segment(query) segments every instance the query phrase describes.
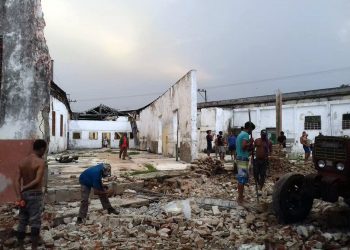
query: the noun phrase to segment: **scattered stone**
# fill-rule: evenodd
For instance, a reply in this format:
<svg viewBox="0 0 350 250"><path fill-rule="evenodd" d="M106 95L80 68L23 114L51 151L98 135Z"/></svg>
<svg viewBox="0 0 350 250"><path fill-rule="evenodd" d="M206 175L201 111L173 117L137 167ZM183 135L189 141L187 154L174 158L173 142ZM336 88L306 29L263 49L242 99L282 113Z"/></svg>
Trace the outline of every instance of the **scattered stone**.
<svg viewBox="0 0 350 250"><path fill-rule="evenodd" d="M217 216L215 215L220 215L221 213L218 207L219 206L212 206L212 209L213 215Z"/></svg>

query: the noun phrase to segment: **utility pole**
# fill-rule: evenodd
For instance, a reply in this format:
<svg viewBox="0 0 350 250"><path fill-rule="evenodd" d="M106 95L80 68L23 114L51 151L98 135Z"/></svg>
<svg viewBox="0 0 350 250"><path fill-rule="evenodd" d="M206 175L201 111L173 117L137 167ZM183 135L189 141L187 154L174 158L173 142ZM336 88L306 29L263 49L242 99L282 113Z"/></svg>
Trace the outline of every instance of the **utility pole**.
<svg viewBox="0 0 350 250"><path fill-rule="evenodd" d="M282 98L282 94L280 90L278 89L276 93L276 137L278 137L279 136L281 131L282 131L282 102L283 104Z"/></svg>
<svg viewBox="0 0 350 250"><path fill-rule="evenodd" d="M199 89L197 90L198 92L202 97L202 99L203 97L206 103L207 101L207 90L205 89ZM203 95L201 93L204 93L204 98Z"/></svg>

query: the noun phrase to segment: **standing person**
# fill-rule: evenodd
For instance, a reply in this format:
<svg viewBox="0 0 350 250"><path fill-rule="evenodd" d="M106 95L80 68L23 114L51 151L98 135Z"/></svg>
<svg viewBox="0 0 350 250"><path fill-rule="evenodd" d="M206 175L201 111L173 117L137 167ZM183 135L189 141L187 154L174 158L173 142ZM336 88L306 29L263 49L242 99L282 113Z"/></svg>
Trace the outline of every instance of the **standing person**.
<svg viewBox="0 0 350 250"><path fill-rule="evenodd" d="M220 160L223 161L225 156L225 140L223 136L223 132L221 131L219 131L219 134L217 138L218 149Z"/></svg>
<svg viewBox="0 0 350 250"><path fill-rule="evenodd" d="M253 168L254 176L255 180L259 186L259 188L261 191L263 187L265 182L266 177L266 173L269 162L269 156L271 155L272 151L272 142L268 139L266 130L261 130L261 138L256 139L254 143L254 146L256 150L256 158L254 161Z"/></svg>
<svg viewBox="0 0 350 250"><path fill-rule="evenodd" d="M281 130L280 135L277 140L278 140L279 145L284 148L286 148L286 137L283 131L282 132Z"/></svg>
<svg viewBox="0 0 350 250"><path fill-rule="evenodd" d="M228 138L228 143L229 151L231 155L231 159L234 160L235 160L236 156L235 157L236 153L236 138L232 131L230 131L230 134Z"/></svg>
<svg viewBox="0 0 350 250"><path fill-rule="evenodd" d="M41 219L43 195L42 191L43 183L43 178L46 164L43 158L47 148L47 143L43 140L35 140L33 147L34 152L22 160L19 165L18 178L15 184L15 189L18 202L20 207L19 216L18 234L17 235L19 246L23 247L26 229L27 225L29 224L31 228L31 233L32 249L37 249L39 243L41 224Z"/></svg>
<svg viewBox="0 0 350 250"><path fill-rule="evenodd" d="M218 158L219 152L218 139L219 135L220 134L216 135L214 142L215 150L215 157Z"/></svg>
<svg viewBox="0 0 350 250"><path fill-rule="evenodd" d="M308 139L308 134L304 131L303 130L302 136L300 138L300 142L303 146L303 147L305 154L304 159L305 163L307 162L310 156L311 152L311 151Z"/></svg>
<svg viewBox="0 0 350 250"><path fill-rule="evenodd" d="M212 145L213 137L211 133L211 130L209 130L208 129L206 138L207 144L207 156L210 157L210 154L212 150Z"/></svg>
<svg viewBox="0 0 350 250"><path fill-rule="evenodd" d="M246 122L244 128L238 136L236 140L237 165L238 171L237 177L238 183L238 193L237 202L241 205L244 201L244 185L248 184L249 178L248 170L250 153L253 148L253 144L254 144L253 140L250 139L249 136L255 128L255 127L254 123L250 122Z"/></svg>
<svg viewBox="0 0 350 250"><path fill-rule="evenodd" d="M123 158L121 159L125 160L125 158L127 155L127 151L129 147L129 141L126 133L124 133L119 142L119 146L120 150L119 157L120 159L123 155Z"/></svg>
<svg viewBox="0 0 350 250"><path fill-rule="evenodd" d="M106 149L108 146L108 141L107 137L104 137L103 141L103 145Z"/></svg>
<svg viewBox="0 0 350 250"><path fill-rule="evenodd" d="M79 178L79 182L81 186L81 203L77 220L77 224L81 224L86 217L88 210L90 192L92 187L94 190L94 194L99 196L103 209L107 210L109 214L113 213L114 214L119 214L119 212L114 209L111 205L108 197L112 192L108 190L108 186L104 186L102 183L102 178L105 178L111 176L111 168L110 164L104 164L102 163L95 166L91 167L87 169L81 174Z"/></svg>

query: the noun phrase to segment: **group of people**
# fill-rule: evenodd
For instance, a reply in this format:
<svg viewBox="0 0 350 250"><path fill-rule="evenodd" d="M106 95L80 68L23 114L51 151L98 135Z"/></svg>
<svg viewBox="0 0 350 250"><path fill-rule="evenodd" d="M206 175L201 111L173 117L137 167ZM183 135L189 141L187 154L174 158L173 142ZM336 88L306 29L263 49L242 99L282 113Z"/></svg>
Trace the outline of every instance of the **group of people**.
<svg viewBox="0 0 350 250"><path fill-rule="evenodd" d="M259 139L254 140L252 137L252 132L255 128L255 125L251 122L246 122L238 136L236 138L231 131L228 140L228 145L232 158L237 162L237 171L238 191L237 202L241 205L244 201L244 186L249 182L249 167L251 164L255 181L261 191L265 183L267 168L269 163L268 161L272 151L272 143L268 138L266 130L261 130ZM212 145L213 137L208 129L206 138L207 140L207 154L210 158L210 153L212 150ZM219 145L220 159L223 159L225 151L224 145ZM223 141L225 142L222 135L222 131L220 131L218 137L217 135L218 142Z"/></svg>
<svg viewBox="0 0 350 250"><path fill-rule="evenodd" d="M214 147L216 158L218 158L218 154L220 159L220 160L224 160L226 152L225 146L228 145L228 149L230 153L232 159L235 159L236 149L236 138L232 131L231 131L227 140L224 138L222 130L218 132L220 133L216 136L215 140L211 132L212 131L208 129L206 138L207 142L207 155L210 156L210 154L213 149L212 141L213 142L214 140L214 143L215 147Z"/></svg>

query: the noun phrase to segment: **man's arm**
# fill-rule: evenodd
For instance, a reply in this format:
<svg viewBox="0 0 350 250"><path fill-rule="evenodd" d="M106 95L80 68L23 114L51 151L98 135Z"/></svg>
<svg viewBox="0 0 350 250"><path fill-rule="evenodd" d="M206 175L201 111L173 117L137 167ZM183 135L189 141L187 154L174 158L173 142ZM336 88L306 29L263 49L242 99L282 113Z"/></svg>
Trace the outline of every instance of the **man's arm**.
<svg viewBox="0 0 350 250"><path fill-rule="evenodd" d="M36 186L40 183L41 183L43 178L45 166L45 162L41 160L36 173L36 178L32 181L23 187L22 191L25 191L30 189Z"/></svg>

